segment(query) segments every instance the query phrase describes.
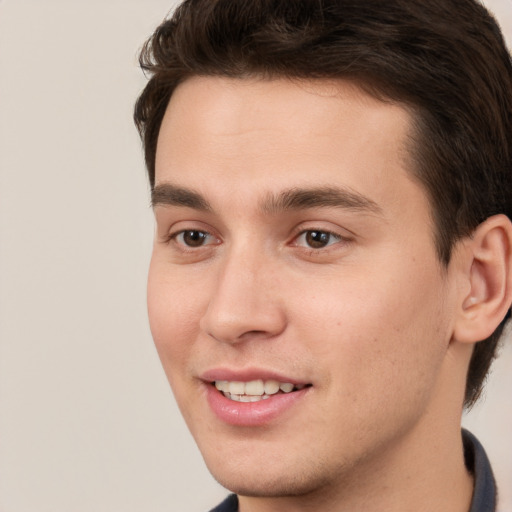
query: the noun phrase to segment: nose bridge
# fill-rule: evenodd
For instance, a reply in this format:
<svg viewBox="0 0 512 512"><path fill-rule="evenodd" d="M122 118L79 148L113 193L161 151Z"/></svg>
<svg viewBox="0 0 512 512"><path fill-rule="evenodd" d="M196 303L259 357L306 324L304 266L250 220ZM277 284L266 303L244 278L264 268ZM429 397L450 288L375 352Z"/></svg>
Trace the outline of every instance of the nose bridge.
<svg viewBox="0 0 512 512"><path fill-rule="evenodd" d="M217 276L201 326L207 334L220 341L232 343L255 337L273 337L284 328L285 320L276 290L276 273L272 259L260 248L255 247L249 243L242 243L228 249L219 264Z"/></svg>

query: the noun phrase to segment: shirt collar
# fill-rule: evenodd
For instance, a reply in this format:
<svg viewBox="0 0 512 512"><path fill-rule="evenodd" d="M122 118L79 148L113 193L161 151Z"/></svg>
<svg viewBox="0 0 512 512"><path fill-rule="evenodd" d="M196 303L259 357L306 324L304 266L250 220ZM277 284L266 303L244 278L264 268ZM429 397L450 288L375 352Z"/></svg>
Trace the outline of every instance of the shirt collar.
<svg viewBox="0 0 512 512"><path fill-rule="evenodd" d="M474 490L470 512L496 512L497 490L496 485L490 463L484 449L478 440L469 432L463 429L462 433L464 448L464 452L466 467L474 475Z"/></svg>

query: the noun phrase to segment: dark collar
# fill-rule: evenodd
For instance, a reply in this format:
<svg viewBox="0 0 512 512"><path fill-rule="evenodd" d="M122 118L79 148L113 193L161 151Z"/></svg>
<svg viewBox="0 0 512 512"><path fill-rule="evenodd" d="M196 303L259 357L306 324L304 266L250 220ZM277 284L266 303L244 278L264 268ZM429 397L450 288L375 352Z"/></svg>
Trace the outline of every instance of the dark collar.
<svg viewBox="0 0 512 512"><path fill-rule="evenodd" d="M476 438L469 432L463 429L462 433L464 448L464 454L466 466L474 477L474 489L472 503L470 512L495 512L496 508L496 502L497 490L493 474L489 460L482 446Z"/></svg>
<svg viewBox="0 0 512 512"><path fill-rule="evenodd" d="M238 512L238 499L236 495L232 494L227 497L222 503L209 512Z"/></svg>
<svg viewBox="0 0 512 512"><path fill-rule="evenodd" d="M463 429L462 433L464 448L464 454L466 466L473 475L475 484L471 508L469 512L495 512L496 508L496 486L489 460L482 446L476 438L469 432ZM230 495L219 505L209 512L238 512L238 500L236 495Z"/></svg>

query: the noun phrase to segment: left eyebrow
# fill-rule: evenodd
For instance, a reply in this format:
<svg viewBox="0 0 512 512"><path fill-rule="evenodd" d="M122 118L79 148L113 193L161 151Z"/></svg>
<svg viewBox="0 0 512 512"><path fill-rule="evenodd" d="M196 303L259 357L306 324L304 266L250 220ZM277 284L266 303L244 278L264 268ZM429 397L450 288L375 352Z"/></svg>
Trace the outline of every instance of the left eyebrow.
<svg viewBox="0 0 512 512"><path fill-rule="evenodd" d="M175 206L186 207L207 212L212 210L211 206L202 195L190 189L176 186L168 183L166 183L155 186L151 193L151 201L152 207L165 205L170 206Z"/></svg>
<svg viewBox="0 0 512 512"><path fill-rule="evenodd" d="M293 188L283 191L276 195L270 193L264 199L261 205L262 210L268 213L273 214L289 210L298 210L314 208L340 208L348 210L360 211L380 215L382 215L382 210L378 204L369 198L354 191L343 188L333 187L322 187L318 188Z"/></svg>

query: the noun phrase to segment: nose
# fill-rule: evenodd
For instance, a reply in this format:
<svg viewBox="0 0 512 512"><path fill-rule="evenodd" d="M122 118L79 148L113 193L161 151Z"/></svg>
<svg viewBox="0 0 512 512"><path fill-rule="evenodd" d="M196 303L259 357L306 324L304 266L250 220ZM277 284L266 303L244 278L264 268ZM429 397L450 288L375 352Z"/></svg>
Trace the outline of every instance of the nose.
<svg viewBox="0 0 512 512"><path fill-rule="evenodd" d="M218 341L233 344L252 339L269 339L279 335L286 327L286 316L280 300L279 285L279 275L274 265L263 255L250 250L241 250L226 257L219 265L207 309L200 322L201 329L208 335Z"/></svg>

